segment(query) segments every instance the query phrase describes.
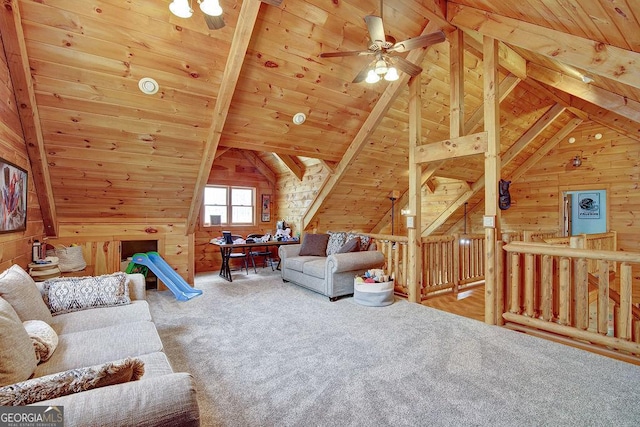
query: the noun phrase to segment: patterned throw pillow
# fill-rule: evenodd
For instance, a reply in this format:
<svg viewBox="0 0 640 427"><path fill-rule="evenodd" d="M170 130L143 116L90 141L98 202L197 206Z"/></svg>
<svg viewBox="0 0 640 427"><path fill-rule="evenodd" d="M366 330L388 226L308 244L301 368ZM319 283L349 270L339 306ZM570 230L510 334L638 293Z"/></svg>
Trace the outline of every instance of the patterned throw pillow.
<svg viewBox="0 0 640 427"><path fill-rule="evenodd" d="M115 273L110 275L61 278L51 279L44 282L45 299L53 316L60 314L92 308L113 306L130 304L128 281L125 273Z"/></svg>
<svg viewBox="0 0 640 427"><path fill-rule="evenodd" d="M328 231L329 236L329 241L327 245L326 254L328 256L337 253L346 241L347 237L347 232L336 232Z"/></svg>
<svg viewBox="0 0 640 427"><path fill-rule="evenodd" d="M139 359L131 358L121 360L93 366L74 369L24 381L6 386L0 388L0 406L22 406L96 388L138 380L144 375L144 363Z"/></svg>
<svg viewBox="0 0 640 427"><path fill-rule="evenodd" d="M346 241L348 241L357 237L361 238L360 239L360 251L365 251L369 250L369 248L371 241L371 237L366 235L354 233L348 233L346 237Z"/></svg>

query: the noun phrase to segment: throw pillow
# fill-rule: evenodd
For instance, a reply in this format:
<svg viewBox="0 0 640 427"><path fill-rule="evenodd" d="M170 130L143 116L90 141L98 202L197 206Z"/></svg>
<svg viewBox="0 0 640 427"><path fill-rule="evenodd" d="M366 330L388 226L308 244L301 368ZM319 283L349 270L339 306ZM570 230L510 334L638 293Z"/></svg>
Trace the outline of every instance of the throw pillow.
<svg viewBox="0 0 640 427"><path fill-rule="evenodd" d="M338 252L343 245L346 241L347 237L347 232L336 232L328 231L329 236L329 241L327 246L326 255L328 256Z"/></svg>
<svg viewBox="0 0 640 427"><path fill-rule="evenodd" d="M343 253L356 252L360 251L360 239L361 238L357 237L356 238L349 240L339 249L337 253Z"/></svg>
<svg viewBox="0 0 640 427"><path fill-rule="evenodd" d="M299 254L301 256L326 256L327 245L329 238L329 234L305 234L303 240Z"/></svg>
<svg viewBox="0 0 640 427"><path fill-rule="evenodd" d="M32 342L16 312L10 303L0 297L0 386L26 380L32 375L36 368L37 363Z"/></svg>
<svg viewBox="0 0 640 427"><path fill-rule="evenodd" d="M372 240L370 236L361 234L353 233L348 233L347 236L346 241L348 241L357 237L359 237L360 241L360 251L365 251L369 250L369 248L371 241Z"/></svg>
<svg viewBox="0 0 640 427"><path fill-rule="evenodd" d="M100 307L106 307L130 304L130 300L127 277L125 273L116 273L108 275L51 279L44 282L45 293L49 309L53 315L57 315L74 311Z"/></svg>
<svg viewBox="0 0 640 427"><path fill-rule="evenodd" d="M40 363L48 360L56 349L58 344L58 336L51 326L50 326L45 322L38 320L31 320L23 322L23 324L32 341L35 351L37 362Z"/></svg>
<svg viewBox="0 0 640 427"><path fill-rule="evenodd" d="M0 275L0 296L10 303L22 321L31 320L41 320L51 324L52 319L51 314L48 309L36 284L26 271L17 265L14 265Z"/></svg>
<svg viewBox="0 0 640 427"><path fill-rule="evenodd" d="M78 368L42 377L27 380L0 388L0 405L7 406L22 406L96 388L133 381L140 379L144 373L144 364L140 359L128 358L122 360L89 367Z"/></svg>

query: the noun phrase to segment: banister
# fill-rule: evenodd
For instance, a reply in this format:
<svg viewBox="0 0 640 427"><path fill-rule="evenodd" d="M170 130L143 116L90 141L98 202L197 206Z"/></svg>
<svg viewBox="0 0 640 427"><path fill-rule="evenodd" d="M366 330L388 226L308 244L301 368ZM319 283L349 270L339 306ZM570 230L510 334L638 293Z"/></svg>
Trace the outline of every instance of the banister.
<svg viewBox="0 0 640 427"><path fill-rule="evenodd" d="M562 256L574 258L595 259L599 259L608 261L612 261L636 263L640 263L640 253L636 253L616 251L607 251L587 249L581 249L566 247L554 246L546 244L523 242L512 242L502 247L508 252L517 252L526 254Z"/></svg>

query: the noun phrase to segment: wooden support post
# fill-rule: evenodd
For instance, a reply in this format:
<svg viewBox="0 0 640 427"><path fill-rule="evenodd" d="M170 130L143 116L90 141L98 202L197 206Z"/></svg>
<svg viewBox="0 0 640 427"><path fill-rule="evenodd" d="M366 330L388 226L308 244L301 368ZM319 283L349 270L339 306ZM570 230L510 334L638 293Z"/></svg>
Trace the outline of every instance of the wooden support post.
<svg viewBox="0 0 640 427"><path fill-rule="evenodd" d="M420 302L422 285L422 247L421 238L419 232L421 221L421 166L415 162L415 154L416 148L421 142L421 82L420 73L409 81L409 190L409 214L415 217L414 228L408 228L408 256L407 263L408 267L407 286L409 294L408 298L410 302Z"/></svg>
<svg viewBox="0 0 640 427"><path fill-rule="evenodd" d="M620 309L618 331L618 337L629 341L631 338L632 314L631 316L632 308L632 280L633 280L631 263L623 262L620 267Z"/></svg>
<svg viewBox="0 0 640 427"><path fill-rule="evenodd" d="M484 128L487 133L488 145L485 157L485 220L485 269L485 322L489 324L496 324L496 300L495 296L497 287L496 262L496 236L500 236L500 213L498 209L498 183L501 164L499 155L500 151L500 118L498 89L499 85L498 62L498 41L489 37L483 37L483 68L484 116L485 124Z"/></svg>
<svg viewBox="0 0 640 427"><path fill-rule="evenodd" d="M541 311L543 320L552 321L553 315L553 258L547 254L542 257L541 278L540 282L541 284Z"/></svg>

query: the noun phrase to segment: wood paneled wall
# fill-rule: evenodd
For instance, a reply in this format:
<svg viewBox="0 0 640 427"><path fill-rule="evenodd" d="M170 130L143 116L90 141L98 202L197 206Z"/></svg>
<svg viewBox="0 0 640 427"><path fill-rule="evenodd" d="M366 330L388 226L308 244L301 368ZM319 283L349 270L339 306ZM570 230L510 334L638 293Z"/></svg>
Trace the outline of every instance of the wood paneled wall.
<svg viewBox="0 0 640 427"><path fill-rule="evenodd" d="M278 203L273 186L245 156L238 150L233 149L226 152L215 160L208 180L208 184L224 185L247 186L256 188L256 223L252 226L213 226L203 227L202 218L198 218L195 234L194 259L196 272L214 271L219 269L221 261L218 248L209 243L212 238L221 236L223 229L239 235L245 236L251 233L275 233L278 209ZM272 194L271 209L271 221L262 223L260 206L262 194Z"/></svg>
<svg viewBox="0 0 640 427"><path fill-rule="evenodd" d="M283 174L278 176L276 200L278 208L277 213L278 217L284 220L292 227L292 234L303 233L301 222L304 214L315 198L326 179L329 171L320 164L315 164L307 168L302 181L299 180L291 174ZM318 227L319 223L314 225Z"/></svg>
<svg viewBox="0 0 640 427"><path fill-rule="evenodd" d="M0 157L17 165L28 171L27 231L0 234L0 272L14 264L17 264L26 269L28 264L31 260L31 246L34 239L42 240L44 233L44 228L36 191L33 182L33 177L28 157L24 138L16 106L13 87L10 78L6 59L0 42Z"/></svg>
<svg viewBox="0 0 640 427"><path fill-rule="evenodd" d="M510 189L512 204L511 208L502 212L502 229L517 230L557 229L560 224L560 205L563 191L591 189L607 189L609 228L618 232L618 249L625 251L640 252L640 142L594 123L590 122L580 126L568 136L577 139L572 145L565 139L519 180L512 183ZM577 155L582 155L582 165L577 167L572 166L572 159ZM599 140L594 137L598 133L603 135Z"/></svg>
<svg viewBox="0 0 640 427"><path fill-rule="evenodd" d="M158 252L174 270L184 278L188 283L193 284L194 272L190 267L193 263L190 257L189 247L193 245L193 235L186 235L186 227L183 220L172 223L140 223L120 224L114 223L98 224L76 223L62 223L59 228L59 237L55 239L47 239L48 243L54 245L66 245L76 244L83 247L83 254L88 267L78 275L95 275L112 273L121 269L120 242L128 240L158 240Z"/></svg>

